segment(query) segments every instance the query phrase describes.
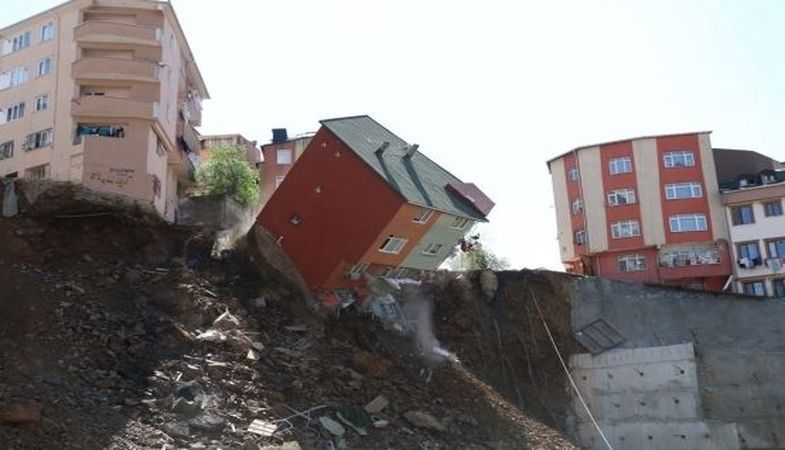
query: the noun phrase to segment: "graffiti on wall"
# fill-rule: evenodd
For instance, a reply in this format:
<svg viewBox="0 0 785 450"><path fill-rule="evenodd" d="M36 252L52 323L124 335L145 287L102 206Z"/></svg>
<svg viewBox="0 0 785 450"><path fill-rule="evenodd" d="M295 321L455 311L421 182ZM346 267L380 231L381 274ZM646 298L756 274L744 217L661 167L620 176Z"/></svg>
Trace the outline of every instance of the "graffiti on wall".
<svg viewBox="0 0 785 450"><path fill-rule="evenodd" d="M111 167L105 170L95 170L90 173L89 178L91 181L102 185L114 186L119 188L123 188L133 181L135 174L135 169L125 168L113 168Z"/></svg>

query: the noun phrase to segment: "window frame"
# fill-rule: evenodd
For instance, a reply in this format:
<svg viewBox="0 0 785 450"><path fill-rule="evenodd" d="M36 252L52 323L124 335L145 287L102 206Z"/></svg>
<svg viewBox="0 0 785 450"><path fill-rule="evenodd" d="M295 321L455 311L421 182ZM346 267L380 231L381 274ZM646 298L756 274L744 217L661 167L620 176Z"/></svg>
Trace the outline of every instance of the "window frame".
<svg viewBox="0 0 785 450"><path fill-rule="evenodd" d="M676 183L670 183L665 185L665 199L670 200L691 199L703 197L703 192L702 185L698 182L680 182ZM677 194L679 189L685 189L685 188L689 190L690 196L678 196ZM698 195L693 195L697 192Z"/></svg>
<svg viewBox="0 0 785 450"><path fill-rule="evenodd" d="M771 293L774 298L785 298L785 278L772 278L771 281L772 287L772 291ZM778 290L778 284L781 286Z"/></svg>
<svg viewBox="0 0 785 450"><path fill-rule="evenodd" d="M467 225L471 222L471 220L467 218L458 216L455 216L450 226L450 228L454 229L461 230L465 229Z"/></svg>
<svg viewBox="0 0 785 450"><path fill-rule="evenodd" d="M739 242L735 243L737 259L740 260L744 258L748 258L752 261L757 258L761 260L761 264L763 259L763 255L760 248L760 244L758 240L754 240L752 241L747 241ZM757 256L749 256L749 251L746 252L747 254L745 257L744 252L742 252L742 248L746 249L752 247L750 246L754 246Z"/></svg>
<svg viewBox="0 0 785 450"><path fill-rule="evenodd" d="M637 203L637 200L635 190L632 188L615 189L609 193L608 192L607 199L608 205L613 207L620 206L629 205ZM626 199L624 203L619 202L620 194L624 194ZM629 197L631 196L631 202Z"/></svg>
<svg viewBox="0 0 785 450"><path fill-rule="evenodd" d="M357 279L361 277L368 269L370 267L370 263L361 261L351 267L346 273L347 277L351 279Z"/></svg>
<svg viewBox="0 0 785 450"><path fill-rule="evenodd" d="M26 103L23 101L15 104L7 108L6 109L6 123L12 122L24 118L25 115Z"/></svg>
<svg viewBox="0 0 785 450"><path fill-rule="evenodd" d="M665 168L676 168L691 167L695 166L695 156L693 150L674 150L663 153L663 163ZM684 165L679 165L675 162L677 157L684 157Z"/></svg>
<svg viewBox="0 0 785 450"><path fill-rule="evenodd" d="M12 47L11 54L25 49L30 47L31 41L31 32L28 30L17 35L10 39L12 43Z"/></svg>
<svg viewBox="0 0 785 450"><path fill-rule="evenodd" d="M755 214L754 207L752 203L748 204L738 205L731 207L731 222L733 226L755 224ZM742 222L743 215L738 215L736 211L740 211L745 208L749 208L750 214L750 222Z"/></svg>
<svg viewBox="0 0 785 450"><path fill-rule="evenodd" d="M617 221L611 223L611 235L612 239L622 239L638 237L641 235L640 221L636 219L626 219ZM629 234L621 232L629 227Z"/></svg>
<svg viewBox="0 0 785 450"><path fill-rule="evenodd" d="M779 199L775 200L766 201L762 202L762 206L764 211L764 217L773 217L782 216L783 212L782 201ZM768 207L772 205L777 205L778 210L778 214L772 214Z"/></svg>
<svg viewBox="0 0 785 450"><path fill-rule="evenodd" d="M46 94L41 94L35 97L34 102L34 112L38 112L43 111L48 109L49 103L49 98L48 93L44 93ZM42 105L44 107L38 107Z"/></svg>
<svg viewBox="0 0 785 450"><path fill-rule="evenodd" d="M631 156L621 156L619 157L611 158L609 161L609 171L610 175L616 175L628 173L633 173L632 160ZM621 168L618 167L620 163L623 164ZM621 170L623 169L629 169L627 170Z"/></svg>
<svg viewBox="0 0 785 450"><path fill-rule="evenodd" d="M53 131L52 127L47 129L34 132L26 135L23 147L25 151L30 151L42 148L49 146L50 148L53 144ZM46 135L46 140L42 139Z"/></svg>
<svg viewBox="0 0 785 450"><path fill-rule="evenodd" d="M576 167L571 167L568 171L568 177L569 181L578 181L580 173L579 174L579 169Z"/></svg>
<svg viewBox="0 0 785 450"><path fill-rule="evenodd" d="M702 213L694 213L690 214L678 214L669 216L668 221L670 232L674 233L697 232L704 232L708 231L708 219L706 215ZM680 224L678 227L680 229L674 229L673 223L675 219L679 225L681 220L687 220L691 219L695 220L696 229L689 229L685 230ZM698 226L702 220L704 227L702 228Z"/></svg>
<svg viewBox="0 0 785 450"><path fill-rule="evenodd" d="M749 281L742 281L742 292L746 295L750 296L763 297L767 296L767 292L766 285L764 280L753 280ZM748 286L753 286L758 285L762 286L762 294L758 294L757 292L750 293L747 289Z"/></svg>
<svg viewBox="0 0 785 450"><path fill-rule="evenodd" d="M8 140L10 141L0 142L0 160L8 159L14 156L15 142L14 140ZM10 147L10 151L8 150Z"/></svg>
<svg viewBox="0 0 785 450"><path fill-rule="evenodd" d="M291 165L293 161L293 153L291 149L276 149L276 165ZM282 155L286 155L286 157L282 158ZM282 159L285 160L285 162L282 162Z"/></svg>
<svg viewBox="0 0 785 450"><path fill-rule="evenodd" d="M426 224L434 214L434 210L427 208L421 208L414 216L412 220L415 223L422 224Z"/></svg>
<svg viewBox="0 0 785 450"><path fill-rule="evenodd" d="M41 42L48 42L54 38L54 22L49 22L41 25Z"/></svg>
<svg viewBox="0 0 785 450"><path fill-rule="evenodd" d="M620 255L617 259L617 268L619 272L630 272L645 271L647 268L647 261L645 255L638 253L633 254ZM632 262L632 268L630 268L630 262Z"/></svg>
<svg viewBox="0 0 785 450"><path fill-rule="evenodd" d="M430 243L426 245L426 247L420 252L424 255L429 256L436 256L441 249L443 248L443 244L435 243Z"/></svg>
<svg viewBox="0 0 785 450"><path fill-rule="evenodd" d="M571 209L572 215L577 215L583 212L584 207L582 198L581 197L577 197L571 204Z"/></svg>
<svg viewBox="0 0 785 450"><path fill-rule="evenodd" d="M388 235L382 243L378 250L383 253L392 254L399 254L405 247L408 242L408 239L400 236Z"/></svg>
<svg viewBox="0 0 785 450"><path fill-rule="evenodd" d="M46 57L39 60L37 64L36 72L38 77L46 76L52 73L52 57Z"/></svg>
<svg viewBox="0 0 785 450"><path fill-rule="evenodd" d="M573 236L575 245L586 245L588 237L586 230L582 229L574 232ZM582 238L578 237L581 236Z"/></svg>
<svg viewBox="0 0 785 450"><path fill-rule="evenodd" d="M785 258L785 237L780 237L778 238L774 238L764 239L764 245L766 250L766 254L768 258ZM783 249L782 254L777 253L776 248L777 250L777 242L782 242L781 248ZM775 252L772 252L772 243L774 246Z"/></svg>
<svg viewBox="0 0 785 450"><path fill-rule="evenodd" d="M32 180L42 180L47 178L49 174L50 169L49 168L49 164L41 164L25 169L25 178ZM38 173L37 171L41 171L43 173Z"/></svg>
<svg viewBox="0 0 785 450"><path fill-rule="evenodd" d="M285 178L285 176L279 175L275 177L275 188L277 189L281 185Z"/></svg>

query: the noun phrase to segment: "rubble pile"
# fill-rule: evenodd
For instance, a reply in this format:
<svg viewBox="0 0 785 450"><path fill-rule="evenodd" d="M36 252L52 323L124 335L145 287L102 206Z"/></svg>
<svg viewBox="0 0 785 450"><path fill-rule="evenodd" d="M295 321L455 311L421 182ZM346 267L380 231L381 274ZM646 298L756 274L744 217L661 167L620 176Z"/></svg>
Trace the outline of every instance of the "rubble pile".
<svg viewBox="0 0 785 450"><path fill-rule="evenodd" d="M403 345L389 344L379 326L358 312L347 311L343 318L322 324L287 302L292 293L275 280L261 278L239 253L217 262L210 258L211 234L111 213L102 215L0 219L0 379L0 441L6 449L153 449L439 448L574 448L558 432L525 415L457 362L428 367Z"/></svg>

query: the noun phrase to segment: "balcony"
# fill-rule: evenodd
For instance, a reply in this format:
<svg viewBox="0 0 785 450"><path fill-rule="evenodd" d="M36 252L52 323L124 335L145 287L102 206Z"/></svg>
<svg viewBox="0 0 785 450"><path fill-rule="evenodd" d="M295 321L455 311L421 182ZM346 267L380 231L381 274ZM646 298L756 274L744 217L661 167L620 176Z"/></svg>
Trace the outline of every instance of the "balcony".
<svg viewBox="0 0 785 450"><path fill-rule="evenodd" d="M78 60L72 64L72 75L75 80L115 80L126 81L159 82L158 74L160 69L156 63L145 61L114 58L91 58L93 57Z"/></svg>
<svg viewBox="0 0 785 450"><path fill-rule="evenodd" d="M74 38L79 43L110 44L136 45L153 46L161 46L160 38L161 34L160 28L116 22L89 21L81 24L74 28Z"/></svg>
<svg viewBox="0 0 785 450"><path fill-rule="evenodd" d="M728 250L725 246L702 246L692 248L666 249L661 250L659 254L659 268L662 279L666 281L688 278L715 277L728 277L733 271Z"/></svg>
<svg viewBox="0 0 785 450"><path fill-rule="evenodd" d="M137 118L141 119L154 120L158 118L159 110L158 103L150 100L140 100L127 98L104 96L88 96L79 97L72 100L71 110L71 114L75 116L86 117L115 118Z"/></svg>

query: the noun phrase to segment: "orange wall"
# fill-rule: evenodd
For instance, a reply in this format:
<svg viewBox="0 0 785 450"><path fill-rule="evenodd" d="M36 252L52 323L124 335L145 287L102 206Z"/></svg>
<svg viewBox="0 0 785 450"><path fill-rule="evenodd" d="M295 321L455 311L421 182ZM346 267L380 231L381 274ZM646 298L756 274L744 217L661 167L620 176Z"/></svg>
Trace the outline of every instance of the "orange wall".
<svg viewBox="0 0 785 450"><path fill-rule="evenodd" d="M613 250L618 250L639 248L645 246L642 228L640 236L618 239L612 239L611 223L623 220L637 220L640 224L641 218L638 199L638 190L635 169L635 161L632 146L632 140L600 146L600 153L605 207L607 220L606 229L608 240L608 249ZM636 203L627 205L615 206L609 206L607 202L607 196L612 190L631 188L636 192ZM610 173L610 160L615 158L629 156L633 167L632 172L612 175Z"/></svg>
<svg viewBox="0 0 785 450"><path fill-rule="evenodd" d="M567 185L567 190L570 213L571 225L571 238L575 255L584 255L588 253L587 245L576 245L575 240L575 232L582 229L586 230L584 212L577 214L572 214L572 203L582 195L580 184L580 172L579 179L574 181L570 180L569 175L570 169L575 168L579 169L577 159L573 153L563 156L564 164L565 178Z"/></svg>
<svg viewBox="0 0 785 450"><path fill-rule="evenodd" d="M658 166L660 174L663 217L666 243L681 243L712 240L712 231L711 216L708 201L708 195L703 176L700 149L697 135L684 135L680 136L662 137L657 139ZM680 232L674 233L670 231L669 216L680 214L691 214L694 213L703 213L706 217L708 228L706 232ZM700 182L704 194L701 198L691 199L667 200L665 196L665 185L678 182ZM695 165L690 167L666 168L664 164L663 154L675 150L688 150L693 152Z"/></svg>

